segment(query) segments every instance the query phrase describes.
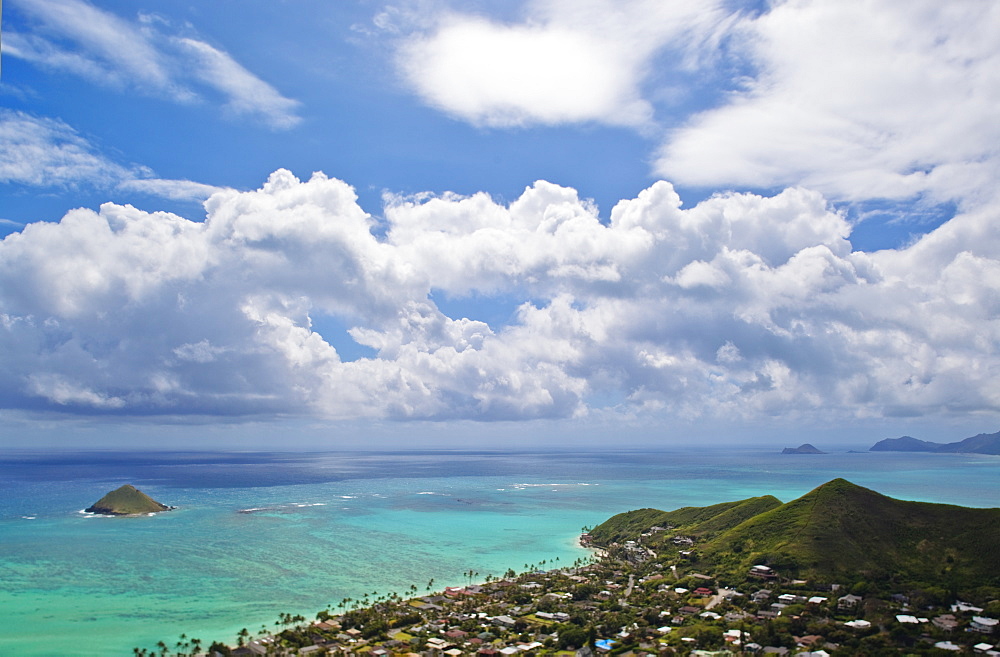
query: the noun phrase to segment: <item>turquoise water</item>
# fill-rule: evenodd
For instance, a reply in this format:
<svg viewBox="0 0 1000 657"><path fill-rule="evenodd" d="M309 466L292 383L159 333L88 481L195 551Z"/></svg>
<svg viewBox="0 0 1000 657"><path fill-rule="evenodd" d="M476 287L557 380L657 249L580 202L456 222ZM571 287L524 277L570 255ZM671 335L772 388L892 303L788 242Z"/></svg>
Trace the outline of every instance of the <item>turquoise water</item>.
<svg viewBox="0 0 1000 657"><path fill-rule="evenodd" d="M468 581L463 573L473 570L479 580L530 564L568 564L587 554L574 543L583 525L595 525L615 513L648 505L666 509L740 499L769 493L788 501L837 476L899 498L977 506L1000 506L1000 457L877 453L785 456L759 451L508 454L478 453L198 454L8 454L0 458L0 569L0 655L129 655L133 646L152 648L159 639L172 646L179 634L232 643L242 626L253 632L272 625L281 611L311 617L320 609L369 594L406 593L412 583L423 593L432 577L434 590ZM122 483L131 483L178 510L150 517L108 518L87 516L79 511Z"/></svg>

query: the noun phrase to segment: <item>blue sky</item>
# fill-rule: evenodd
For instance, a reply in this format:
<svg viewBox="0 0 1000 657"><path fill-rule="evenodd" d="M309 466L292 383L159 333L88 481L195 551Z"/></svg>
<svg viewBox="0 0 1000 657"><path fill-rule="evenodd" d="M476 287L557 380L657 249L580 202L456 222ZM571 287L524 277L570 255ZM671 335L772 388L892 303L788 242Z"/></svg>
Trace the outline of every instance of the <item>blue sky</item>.
<svg viewBox="0 0 1000 657"><path fill-rule="evenodd" d="M803 434L841 443L910 433L929 440L997 430L999 403L1000 272L996 185L1000 152L1000 10L990 2L789 2L549 0L455 3L440 0L328 2L10 0L4 5L0 93L0 430L10 444L121 445L137 440L176 445L283 446L604 444L610 434L627 444L798 440Z"/></svg>

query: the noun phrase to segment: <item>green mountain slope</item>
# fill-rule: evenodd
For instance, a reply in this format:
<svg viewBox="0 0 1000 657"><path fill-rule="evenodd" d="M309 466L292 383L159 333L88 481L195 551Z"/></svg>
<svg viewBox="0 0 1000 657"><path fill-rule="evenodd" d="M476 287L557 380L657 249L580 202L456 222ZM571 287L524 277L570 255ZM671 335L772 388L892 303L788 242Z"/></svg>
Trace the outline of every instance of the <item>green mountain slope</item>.
<svg viewBox="0 0 1000 657"><path fill-rule="evenodd" d="M737 522L740 507L751 500L695 509L681 509L672 513L699 520L686 528L678 526L676 532L699 538L693 546L697 567L740 578L755 564L769 565L786 578L815 578L846 582L861 579L889 579L946 586L1000 586L1000 509L984 509L897 500L837 478L788 503L767 506ZM661 520L671 514L646 509L643 518ZM618 541L626 538L625 529L638 523L619 521ZM673 533L664 532L656 537L662 546ZM743 513L753 510L753 506L744 506Z"/></svg>
<svg viewBox="0 0 1000 657"><path fill-rule="evenodd" d="M153 513L170 509L170 507L154 500L131 485L127 484L108 493L85 511L89 513L96 513L108 515L131 515Z"/></svg>
<svg viewBox="0 0 1000 657"><path fill-rule="evenodd" d="M614 516L593 529L589 534L597 544L607 544L633 539L654 526L676 528L677 533L702 537L713 535L737 525L767 510L781 505L781 501L772 496L762 496L734 502L722 503L705 507L685 507L669 512L650 508L631 511Z"/></svg>

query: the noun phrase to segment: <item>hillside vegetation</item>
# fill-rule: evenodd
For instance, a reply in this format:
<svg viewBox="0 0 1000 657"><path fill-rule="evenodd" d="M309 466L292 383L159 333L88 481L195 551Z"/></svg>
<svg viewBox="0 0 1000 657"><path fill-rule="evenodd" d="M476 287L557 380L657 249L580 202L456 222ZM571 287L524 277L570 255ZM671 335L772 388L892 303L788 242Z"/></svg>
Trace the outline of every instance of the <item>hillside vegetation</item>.
<svg viewBox="0 0 1000 657"><path fill-rule="evenodd" d="M89 513L95 513L109 515L133 515L153 513L167 510L171 508L154 500L131 485L127 484L108 493L85 511Z"/></svg>
<svg viewBox="0 0 1000 657"><path fill-rule="evenodd" d="M965 586L1000 586L1000 509L983 509L897 500L837 478L784 505L772 497L666 512L649 509L618 515L591 531L595 542L634 540L652 524L672 524L674 529L641 539L643 545L666 554L673 546L670 538L680 535L696 538L691 559L703 567L734 576L745 575L751 565L766 564L786 578L810 578L837 581L892 579L951 588Z"/></svg>
<svg viewBox="0 0 1000 657"><path fill-rule="evenodd" d="M733 527L767 510L781 505L781 501L771 495L732 502L722 503L705 507L685 507L672 511L665 511L649 508L631 511L617 515L591 530L590 534L595 543L602 544L631 540L652 527L669 527L676 528L678 533L689 534L701 537L707 537Z"/></svg>

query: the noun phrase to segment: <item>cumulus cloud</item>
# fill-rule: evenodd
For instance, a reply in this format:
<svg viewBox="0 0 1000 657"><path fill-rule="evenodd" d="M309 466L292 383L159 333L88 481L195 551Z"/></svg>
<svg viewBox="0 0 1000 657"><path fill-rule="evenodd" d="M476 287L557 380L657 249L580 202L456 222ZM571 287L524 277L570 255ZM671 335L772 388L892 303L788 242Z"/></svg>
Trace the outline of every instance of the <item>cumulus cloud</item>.
<svg viewBox="0 0 1000 657"><path fill-rule="evenodd" d="M36 21L35 30L28 32L7 30L4 35L5 53L48 68L82 76L100 84L126 90L136 90L181 103L197 102L205 97L222 96L225 106L231 113L260 120L276 129L287 129L301 121L296 112L299 103L283 96L274 88L248 71L225 52L198 39L174 37L166 32L170 25L149 15L140 16L138 22L132 22L80 0L32 0L16 2L17 9Z"/></svg>
<svg viewBox="0 0 1000 657"><path fill-rule="evenodd" d="M1000 101L1000 7L996 3L876 0L858 4L794 0L777 3L761 16L741 21L735 29L741 52L750 57L756 70L724 104L695 115L669 136L656 165L656 173L685 184L770 187L799 183L840 199L905 198L926 193L933 201L979 202L1000 169L995 158L1000 132L994 109Z"/></svg>
<svg viewBox="0 0 1000 657"><path fill-rule="evenodd" d="M427 103L472 124L500 127L590 122L635 127L659 141L652 158L654 174L681 184L718 189L775 189L797 185L819 190L835 201L924 198L932 203L958 202L965 207L994 200L993 182L1000 174L997 152L1000 127L994 116L1000 99L1000 7L996 3L880 0L852 3L800 0L776 1L757 11L754 3L579 0L534 0L526 3L515 21L441 9L415 26L391 22L391 33L401 33L397 62L406 82Z"/></svg>
<svg viewBox="0 0 1000 657"><path fill-rule="evenodd" d="M389 197L383 228L361 209L351 186L318 173L302 182L283 169L254 191L222 190L208 199L204 223L117 205L71 211L57 224L31 224L0 242L0 402L6 407L108 414L311 415L325 417L507 420L580 416L593 412L695 418L942 416L1000 412L1000 262L995 217L985 211L964 212L907 248L870 253L852 251L847 221L817 192L793 187L773 196L720 194L686 210L670 183L660 182L616 206L605 223L575 190L540 181L507 206L485 196ZM446 314L432 300L440 295L522 298L514 316L506 325ZM371 358L346 359L315 324L320 316L337 316L352 340L373 350Z"/></svg>
<svg viewBox="0 0 1000 657"><path fill-rule="evenodd" d="M508 24L477 15L452 12L442 14L431 26L415 32L403 40L396 59L407 81L427 103L477 125L500 126L594 122L643 127L652 119L652 105L642 96L641 87L652 54L669 46L676 58L683 60L720 30L725 18L715 2L698 4L657 0L629 0L625 2L542 0L529 4L523 21Z"/></svg>

